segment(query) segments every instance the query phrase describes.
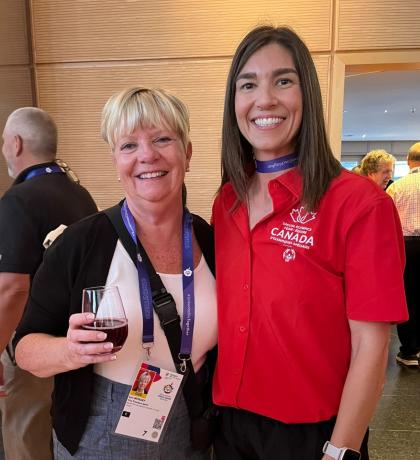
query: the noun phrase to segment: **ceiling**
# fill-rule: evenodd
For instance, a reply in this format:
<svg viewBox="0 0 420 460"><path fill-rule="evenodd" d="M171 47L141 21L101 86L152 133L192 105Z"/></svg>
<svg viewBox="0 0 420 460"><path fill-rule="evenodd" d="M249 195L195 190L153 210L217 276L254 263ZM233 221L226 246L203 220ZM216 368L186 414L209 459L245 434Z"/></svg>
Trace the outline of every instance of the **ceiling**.
<svg viewBox="0 0 420 460"><path fill-rule="evenodd" d="M377 71L365 73L346 75L343 117L343 141L373 141L420 140L420 70L412 70L410 71Z"/></svg>

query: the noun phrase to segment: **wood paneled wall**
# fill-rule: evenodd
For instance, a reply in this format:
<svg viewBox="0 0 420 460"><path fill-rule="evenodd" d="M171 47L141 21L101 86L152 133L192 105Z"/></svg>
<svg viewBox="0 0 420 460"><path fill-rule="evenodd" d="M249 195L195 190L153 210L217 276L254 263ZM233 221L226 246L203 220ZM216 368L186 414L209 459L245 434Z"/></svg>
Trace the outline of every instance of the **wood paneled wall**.
<svg viewBox="0 0 420 460"><path fill-rule="evenodd" d="M416 0L337 0L338 5L337 42L337 51L344 51L349 50L353 51L376 50L415 49L420 47L419 21L420 17L420 1Z"/></svg>
<svg viewBox="0 0 420 460"><path fill-rule="evenodd" d="M3 132L5 122L9 114L18 107L33 105L33 101L29 46L27 31L28 22L27 13L27 5L25 0L0 0L0 133ZM0 155L0 196L5 189L10 185L11 181L7 174L7 169L2 155Z"/></svg>
<svg viewBox="0 0 420 460"><path fill-rule="evenodd" d="M257 23L275 23L292 25L304 38L314 53L319 70L324 98L328 101L328 78L330 58L332 17L331 0L305 1L298 3L293 0L278 1L272 0L257 4L246 0L215 0L204 2L189 0L132 1L110 0L99 0L64 2L53 0L32 0L32 8L39 105L55 116L60 132L60 156L71 164L101 207L109 206L120 197L122 192L117 182L108 149L99 136L100 112L107 98L114 92L133 84L163 87L177 95L187 103L191 114L191 136L193 144L193 159L186 179L190 208L208 218L212 200L220 181L220 137L225 83L232 53L243 35Z"/></svg>
<svg viewBox="0 0 420 460"><path fill-rule="evenodd" d="M209 218L212 199L220 180L220 134L225 82L232 54L242 36L256 24L269 23L292 26L305 40L313 54L320 79L327 121L334 101L331 96L336 88L333 69L335 56L346 51L420 48L420 39L414 23L419 11L419 2L415 0L310 0L268 0L261 2L245 0L210 0L203 2L191 0L75 0L68 2L61 0L28 0L31 5L37 92L39 106L50 112L57 122L60 136L59 152L61 157L70 163L101 207L109 206L122 195L107 147L99 136L100 112L106 100L112 93L132 84L163 87L175 93L188 104L191 115L193 158L187 181L190 209Z"/></svg>

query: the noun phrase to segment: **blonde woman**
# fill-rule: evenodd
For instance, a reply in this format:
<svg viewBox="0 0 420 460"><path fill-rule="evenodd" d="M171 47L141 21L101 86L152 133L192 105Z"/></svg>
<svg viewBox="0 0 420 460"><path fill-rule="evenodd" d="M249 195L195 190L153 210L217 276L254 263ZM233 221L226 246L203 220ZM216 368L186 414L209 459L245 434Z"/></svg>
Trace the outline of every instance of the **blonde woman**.
<svg viewBox="0 0 420 460"><path fill-rule="evenodd" d="M180 397L174 405L163 440L157 444L137 439L117 436L113 432L140 363L148 359L145 343L143 287L139 287L139 273L119 239L114 228L104 213L99 213L68 229L50 249L35 279L26 313L17 334L16 358L21 367L40 377L55 375L55 388L53 396L53 424L55 432L55 458L60 459L155 459L159 458L184 459L207 459L209 453L192 451L189 435L190 422L184 399ZM179 315L183 318L183 278L181 274L183 247L183 219L190 215L183 205L182 193L185 174L189 167L192 151L189 135L189 122L187 109L179 99L161 90L134 87L112 96L104 107L102 121L102 135L110 145L113 162L125 193L122 206L127 215L131 215L136 239L140 242L167 289L174 297ZM191 357L195 372L199 373L206 360L206 354L216 343L216 315L215 280L203 255L211 250L212 239L209 225L197 216L192 215L191 256L194 268L195 316ZM92 320L80 312L81 290L87 286L112 285L119 286L128 321L128 337L121 351L114 353L104 335L81 328ZM175 370L167 340L154 312L153 346L150 350L150 363L165 369Z"/></svg>

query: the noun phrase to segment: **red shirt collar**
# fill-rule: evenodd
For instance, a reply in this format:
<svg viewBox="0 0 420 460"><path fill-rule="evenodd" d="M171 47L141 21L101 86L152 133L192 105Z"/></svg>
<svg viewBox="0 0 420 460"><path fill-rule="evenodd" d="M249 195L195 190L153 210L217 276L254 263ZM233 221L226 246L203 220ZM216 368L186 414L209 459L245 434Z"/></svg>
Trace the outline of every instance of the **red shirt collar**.
<svg viewBox="0 0 420 460"><path fill-rule="evenodd" d="M302 178L300 172L298 168L294 168L287 172L276 177L269 182L269 187L272 184L280 184L276 186L280 186L286 188L292 195L296 199L300 199L302 191ZM223 185L222 192L223 202L226 209L231 209L236 202L237 196L232 184L230 182Z"/></svg>

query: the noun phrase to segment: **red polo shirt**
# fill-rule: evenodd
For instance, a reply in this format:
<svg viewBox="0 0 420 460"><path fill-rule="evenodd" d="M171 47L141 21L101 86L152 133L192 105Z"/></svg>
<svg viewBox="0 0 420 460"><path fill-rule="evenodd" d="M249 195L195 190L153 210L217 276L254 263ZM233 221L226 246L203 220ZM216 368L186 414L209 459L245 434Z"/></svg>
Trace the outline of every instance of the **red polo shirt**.
<svg viewBox="0 0 420 460"><path fill-rule="evenodd" d="M328 419L337 414L342 391L350 361L351 346L348 320L399 322L407 319L403 282L404 250L400 223L392 200L370 180L345 171L333 181L315 213L307 213L300 203L301 179L296 169L269 181L269 192L272 198L274 211L262 220L250 232L247 208L243 205L231 212L236 196L230 183L224 186L213 206L213 222L215 226L219 331L219 355L214 384L214 399L216 404L240 408L288 423L315 422Z"/></svg>

